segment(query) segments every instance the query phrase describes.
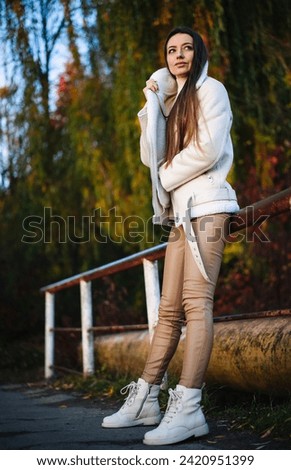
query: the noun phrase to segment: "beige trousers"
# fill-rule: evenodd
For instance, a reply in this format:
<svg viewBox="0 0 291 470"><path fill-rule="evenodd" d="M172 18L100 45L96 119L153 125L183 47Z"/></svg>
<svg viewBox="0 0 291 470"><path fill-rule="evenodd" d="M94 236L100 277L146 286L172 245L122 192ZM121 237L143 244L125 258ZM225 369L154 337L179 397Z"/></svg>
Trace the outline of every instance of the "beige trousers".
<svg viewBox="0 0 291 470"><path fill-rule="evenodd" d="M192 254L182 226L172 228L170 234L165 257L163 284L159 312L159 317L142 377L147 382L153 384L160 384L179 343L182 327L186 321L186 334L182 369L179 383L190 388L201 388L212 350L213 340L213 299L220 268L228 228L229 214L217 214L198 218L192 221L194 232L197 238L199 249L209 280L205 280L198 269Z"/></svg>

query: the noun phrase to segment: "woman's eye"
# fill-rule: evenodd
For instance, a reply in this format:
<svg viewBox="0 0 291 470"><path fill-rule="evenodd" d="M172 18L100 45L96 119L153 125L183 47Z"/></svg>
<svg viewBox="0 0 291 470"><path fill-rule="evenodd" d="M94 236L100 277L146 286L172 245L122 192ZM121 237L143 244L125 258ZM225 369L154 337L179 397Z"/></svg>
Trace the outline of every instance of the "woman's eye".
<svg viewBox="0 0 291 470"><path fill-rule="evenodd" d="M176 49L169 49L168 52L170 54L176 51L174 50Z"/></svg>

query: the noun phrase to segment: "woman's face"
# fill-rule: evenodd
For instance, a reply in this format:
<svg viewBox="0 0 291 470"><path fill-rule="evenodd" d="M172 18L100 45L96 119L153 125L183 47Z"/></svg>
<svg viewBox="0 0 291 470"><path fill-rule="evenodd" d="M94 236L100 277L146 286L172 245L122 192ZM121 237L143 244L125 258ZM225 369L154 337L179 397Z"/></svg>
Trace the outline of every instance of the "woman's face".
<svg viewBox="0 0 291 470"><path fill-rule="evenodd" d="M194 56L193 38L189 35L184 33L177 33L169 39L166 47L167 61L168 67L171 73L177 78L187 78L189 74L192 64Z"/></svg>

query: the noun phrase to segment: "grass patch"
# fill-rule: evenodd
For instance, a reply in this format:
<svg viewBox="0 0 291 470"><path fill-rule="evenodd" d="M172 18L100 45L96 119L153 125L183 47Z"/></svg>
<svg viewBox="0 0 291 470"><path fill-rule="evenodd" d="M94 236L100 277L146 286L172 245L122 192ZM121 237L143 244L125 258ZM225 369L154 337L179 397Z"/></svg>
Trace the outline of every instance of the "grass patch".
<svg viewBox="0 0 291 470"><path fill-rule="evenodd" d="M208 415L218 419L227 418L234 430L250 430L260 435L261 438L291 438L291 395L282 397L256 393L250 393L239 391L235 391L222 386L212 387L207 386L205 389L203 404Z"/></svg>
<svg viewBox="0 0 291 470"><path fill-rule="evenodd" d="M105 397L117 400L122 397L121 396L119 391L131 381L124 377L113 377L109 374L102 374L94 375L86 378L80 377L82 376L71 374L73 375L67 375L61 376L51 382L51 385L58 390L74 390L86 394L86 398L92 398Z"/></svg>

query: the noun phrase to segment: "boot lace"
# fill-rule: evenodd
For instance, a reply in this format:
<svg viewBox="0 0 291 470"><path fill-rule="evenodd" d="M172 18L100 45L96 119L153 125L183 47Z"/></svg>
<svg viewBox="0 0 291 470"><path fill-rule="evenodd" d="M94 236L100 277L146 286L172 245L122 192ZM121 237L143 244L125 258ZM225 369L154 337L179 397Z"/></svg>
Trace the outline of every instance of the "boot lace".
<svg viewBox="0 0 291 470"><path fill-rule="evenodd" d="M120 392L123 396L124 395L128 393L128 397L125 398L125 402L123 406L123 407L127 405L127 406L131 406L134 402L137 394L140 387L136 382L132 381L132 382L121 389Z"/></svg>
<svg viewBox="0 0 291 470"><path fill-rule="evenodd" d="M168 423L176 416L179 411L181 411L182 407L181 399L182 399L183 392L181 391L174 390L170 388L169 391L169 399L167 407L164 418L162 419L167 423Z"/></svg>

